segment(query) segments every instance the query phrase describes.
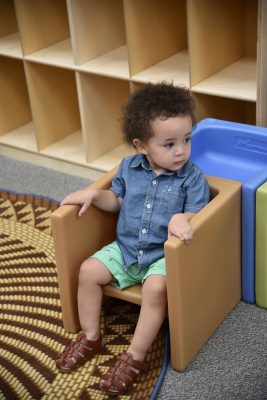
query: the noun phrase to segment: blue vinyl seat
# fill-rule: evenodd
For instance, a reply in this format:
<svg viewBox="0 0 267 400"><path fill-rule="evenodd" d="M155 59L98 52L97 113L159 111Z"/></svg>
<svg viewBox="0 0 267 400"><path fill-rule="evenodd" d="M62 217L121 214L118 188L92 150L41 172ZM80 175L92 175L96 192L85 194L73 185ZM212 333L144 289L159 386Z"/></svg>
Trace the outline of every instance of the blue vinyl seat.
<svg viewBox="0 0 267 400"><path fill-rule="evenodd" d="M197 124L193 131L192 140L192 152L191 159L203 170L206 175L221 177L236 180L242 182L242 290L242 294L243 300L251 303L255 303L255 226L256 204L256 191L267 179L267 128L208 118L203 120Z"/></svg>

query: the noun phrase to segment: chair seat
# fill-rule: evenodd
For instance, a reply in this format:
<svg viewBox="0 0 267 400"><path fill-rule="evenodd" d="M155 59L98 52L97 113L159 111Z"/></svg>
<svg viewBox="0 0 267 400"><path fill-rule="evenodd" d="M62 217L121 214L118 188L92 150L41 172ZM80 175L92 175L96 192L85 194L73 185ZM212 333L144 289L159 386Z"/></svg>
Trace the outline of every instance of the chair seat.
<svg viewBox="0 0 267 400"><path fill-rule="evenodd" d="M138 284L127 288L128 289L123 290L117 289L114 285L110 284L104 286L103 290L103 294L107 296L116 298L130 302L139 305L141 305L141 294L142 286Z"/></svg>

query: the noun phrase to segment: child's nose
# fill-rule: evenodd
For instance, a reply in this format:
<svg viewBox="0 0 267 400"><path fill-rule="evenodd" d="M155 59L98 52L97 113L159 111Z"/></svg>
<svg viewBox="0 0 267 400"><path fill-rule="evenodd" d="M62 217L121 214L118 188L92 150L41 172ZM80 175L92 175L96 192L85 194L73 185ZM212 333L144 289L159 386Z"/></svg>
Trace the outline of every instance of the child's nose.
<svg viewBox="0 0 267 400"><path fill-rule="evenodd" d="M177 145L175 148L175 155L179 155L184 153L184 146L182 145Z"/></svg>

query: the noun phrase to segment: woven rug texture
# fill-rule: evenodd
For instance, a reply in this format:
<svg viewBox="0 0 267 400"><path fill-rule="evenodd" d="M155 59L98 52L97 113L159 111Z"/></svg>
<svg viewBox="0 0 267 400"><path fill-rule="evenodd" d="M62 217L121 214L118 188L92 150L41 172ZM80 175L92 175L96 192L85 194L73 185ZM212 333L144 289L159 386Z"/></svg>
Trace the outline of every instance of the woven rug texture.
<svg viewBox="0 0 267 400"><path fill-rule="evenodd" d="M54 201L38 197L4 192L0 192L0 349L0 400L19 399L64 399L99 400L113 398L100 391L98 386L100 378L107 370L117 356L126 350L132 338L140 307L123 301L113 300L104 307L101 316L101 329L105 337L106 344L102 352L76 371L69 374L62 374L55 368L55 360L57 353L62 351L65 345L77 335L66 332L63 328L61 309L55 262L53 239L51 235L50 214L59 206ZM146 370L131 390L119 399L144 399L156 398L155 389L162 378L162 366L166 360L167 336L162 328L146 359Z"/></svg>

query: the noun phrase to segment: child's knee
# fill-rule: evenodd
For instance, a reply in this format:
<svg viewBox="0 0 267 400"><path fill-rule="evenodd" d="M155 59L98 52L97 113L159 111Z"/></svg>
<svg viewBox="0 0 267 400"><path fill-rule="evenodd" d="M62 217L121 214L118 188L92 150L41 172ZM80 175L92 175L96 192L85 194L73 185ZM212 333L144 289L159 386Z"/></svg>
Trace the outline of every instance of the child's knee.
<svg viewBox="0 0 267 400"><path fill-rule="evenodd" d="M79 280L82 281L86 280L87 278L92 276L92 271L94 266L91 258L89 258L84 261L83 262L80 266L79 275Z"/></svg>
<svg viewBox="0 0 267 400"><path fill-rule="evenodd" d="M108 283L112 280L112 276L108 269L107 268L102 262L97 259L92 257L87 259L82 263L80 267L79 278L79 284L84 284L88 283L100 285L104 285Z"/></svg>
<svg viewBox="0 0 267 400"><path fill-rule="evenodd" d="M151 298L167 298L167 290L166 277L162 276L154 275L150 275L146 280L143 286L142 293L142 295L144 295Z"/></svg>

